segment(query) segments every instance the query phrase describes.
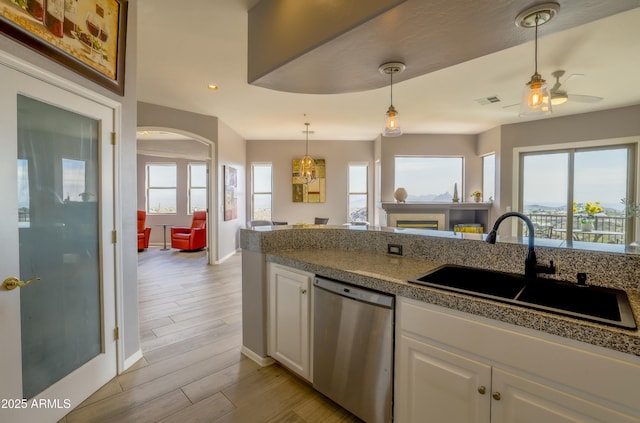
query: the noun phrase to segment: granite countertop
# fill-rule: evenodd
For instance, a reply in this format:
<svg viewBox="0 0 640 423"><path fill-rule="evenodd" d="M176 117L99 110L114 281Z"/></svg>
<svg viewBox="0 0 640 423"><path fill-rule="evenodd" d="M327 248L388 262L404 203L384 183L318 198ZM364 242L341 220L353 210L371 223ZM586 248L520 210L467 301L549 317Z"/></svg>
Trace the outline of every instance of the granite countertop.
<svg viewBox="0 0 640 423"><path fill-rule="evenodd" d="M297 250L279 250L266 254L267 261L301 269L317 275L335 279L372 289L500 321L629 354L640 356L640 331L625 329L578 319L468 295L409 283L408 280L416 278L444 263L378 253L337 249L299 249ZM627 290L636 321L640 321L640 290Z"/></svg>

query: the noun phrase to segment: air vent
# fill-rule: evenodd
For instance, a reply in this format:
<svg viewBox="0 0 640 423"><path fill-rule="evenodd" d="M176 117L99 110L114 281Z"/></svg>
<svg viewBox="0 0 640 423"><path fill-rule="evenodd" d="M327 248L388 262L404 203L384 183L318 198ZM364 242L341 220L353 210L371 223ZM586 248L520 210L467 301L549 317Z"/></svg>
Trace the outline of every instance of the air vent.
<svg viewBox="0 0 640 423"><path fill-rule="evenodd" d="M497 96L489 96L491 97L487 97L474 100L479 103L481 105L487 105L489 104L501 102L501 99Z"/></svg>

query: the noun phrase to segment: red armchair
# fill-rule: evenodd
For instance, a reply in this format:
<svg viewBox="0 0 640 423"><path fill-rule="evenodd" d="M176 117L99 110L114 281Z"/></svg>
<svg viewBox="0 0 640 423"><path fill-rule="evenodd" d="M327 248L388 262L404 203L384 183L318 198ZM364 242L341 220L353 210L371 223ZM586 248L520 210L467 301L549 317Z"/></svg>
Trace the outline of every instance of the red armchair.
<svg viewBox="0 0 640 423"><path fill-rule="evenodd" d="M193 220L190 228L182 227L175 227L171 228L171 247L174 248L184 250L198 250L206 247L206 211L195 211L193 215Z"/></svg>
<svg viewBox="0 0 640 423"><path fill-rule="evenodd" d="M138 210L137 215L138 248L138 251L142 251L147 248L148 248L151 228L149 227L145 227L146 219L146 212L144 211Z"/></svg>

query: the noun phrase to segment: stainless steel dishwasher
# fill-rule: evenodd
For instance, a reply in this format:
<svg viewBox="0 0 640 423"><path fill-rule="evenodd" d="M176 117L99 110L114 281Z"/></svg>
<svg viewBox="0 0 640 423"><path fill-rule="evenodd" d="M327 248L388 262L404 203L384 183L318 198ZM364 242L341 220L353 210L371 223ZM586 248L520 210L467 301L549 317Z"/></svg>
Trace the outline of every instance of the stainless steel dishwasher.
<svg viewBox="0 0 640 423"><path fill-rule="evenodd" d="M393 360L394 330L394 297L316 276L314 284L313 386L320 392L368 423L387 423L392 421Z"/></svg>

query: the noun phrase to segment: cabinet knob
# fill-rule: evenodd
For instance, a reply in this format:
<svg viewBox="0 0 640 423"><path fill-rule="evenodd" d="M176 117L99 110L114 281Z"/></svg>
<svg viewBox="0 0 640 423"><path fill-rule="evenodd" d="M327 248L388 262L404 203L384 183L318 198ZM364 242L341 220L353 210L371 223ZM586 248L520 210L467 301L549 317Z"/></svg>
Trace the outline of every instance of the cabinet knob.
<svg viewBox="0 0 640 423"><path fill-rule="evenodd" d="M303 295L307 293L307 290L305 289L301 289L301 294L303 294Z"/></svg>
<svg viewBox="0 0 640 423"><path fill-rule="evenodd" d="M481 395L485 395L486 391L486 387L484 386L480 386L478 387L478 391Z"/></svg>
<svg viewBox="0 0 640 423"><path fill-rule="evenodd" d="M500 400L501 398L501 396L499 392L494 392L492 395L493 399L496 400Z"/></svg>

